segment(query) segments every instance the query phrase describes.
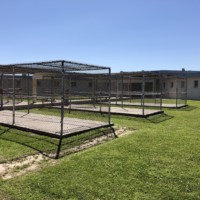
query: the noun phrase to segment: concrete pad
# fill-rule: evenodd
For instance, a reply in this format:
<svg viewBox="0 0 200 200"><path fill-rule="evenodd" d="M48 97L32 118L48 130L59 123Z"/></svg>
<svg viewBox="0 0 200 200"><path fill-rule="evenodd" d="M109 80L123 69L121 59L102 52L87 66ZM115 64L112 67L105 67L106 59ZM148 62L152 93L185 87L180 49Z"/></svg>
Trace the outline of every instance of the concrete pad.
<svg viewBox="0 0 200 200"><path fill-rule="evenodd" d="M121 115L130 116L147 117L149 116L163 113L163 111L158 110L144 109L144 116L143 114L143 110L139 108L135 108L119 107L111 107L111 111L110 109L111 114ZM95 106L83 105L79 105L73 104L75 105L71 105L71 110L87 111L91 112L108 113L108 107L102 106ZM64 107L67 109L69 109L69 107Z"/></svg>
<svg viewBox="0 0 200 200"><path fill-rule="evenodd" d="M2 110L4 111L0 111L0 124L19 129L27 131L35 132L36 133L53 137L58 138L60 137L60 131L61 127L60 122L60 117L47 115L36 114L32 113L28 114L24 112L15 111L15 123L16 124L12 125L12 118L13 114L12 111L6 110ZM97 129L99 128L112 126L107 123L99 121L89 120L65 117L64 119L63 130L63 137L67 137L91 130Z"/></svg>
<svg viewBox="0 0 200 200"><path fill-rule="evenodd" d="M170 104L162 103L162 107L165 108L181 108L188 105L185 104L177 104L177 107L176 104ZM128 106L141 106L141 103L133 102L123 102L123 105ZM144 103L144 106L147 107L160 107L160 103ZM118 102L111 102L112 105L122 105L122 102L120 101L116 101Z"/></svg>

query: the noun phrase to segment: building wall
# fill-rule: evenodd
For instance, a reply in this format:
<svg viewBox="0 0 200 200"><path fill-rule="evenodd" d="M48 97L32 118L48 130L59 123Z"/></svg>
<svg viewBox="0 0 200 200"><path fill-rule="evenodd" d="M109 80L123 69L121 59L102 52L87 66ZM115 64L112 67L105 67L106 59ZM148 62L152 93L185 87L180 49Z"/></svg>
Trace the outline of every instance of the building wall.
<svg viewBox="0 0 200 200"><path fill-rule="evenodd" d="M184 99L186 94L186 92L187 82L185 78L165 78L167 79L163 79L163 87L162 89L163 93L163 97L166 98L177 98Z"/></svg>
<svg viewBox="0 0 200 200"><path fill-rule="evenodd" d="M122 79L111 80L111 90L113 94L116 93L121 93L122 91L123 90L123 92L128 94L130 92L142 92L142 82L143 84L142 78L123 78L123 88L122 87ZM157 87L156 83L156 80L152 79L146 79L145 82L145 91L147 92L151 92L158 91L159 83ZM150 86L150 87L147 86L151 85Z"/></svg>
<svg viewBox="0 0 200 200"><path fill-rule="evenodd" d="M192 78L188 78L187 87L187 91L188 99L200 100L200 77L190 77ZM197 80L198 82L198 87L196 88L194 88L194 81Z"/></svg>
<svg viewBox="0 0 200 200"><path fill-rule="evenodd" d="M169 78L163 80L163 85L166 84L163 88L164 95L162 96L165 98L176 98L176 91L178 90L179 95L178 98L181 98L185 96L180 94L186 92L186 85L187 87L187 98L190 99L200 100L200 76L196 77L189 77L186 84L184 77L183 79ZM66 90L70 88L72 92L79 93L83 92L93 94L97 91L98 92L105 92L109 89L108 85L109 81L102 80L98 79L99 80L91 79L74 79L72 78L71 82L77 82L74 87L72 83L69 87L69 82L66 78L65 83L65 88ZM50 78L45 78L41 77L37 77L37 95L44 95L48 93L51 89L53 84L53 89L56 95L61 93L61 80L58 78L54 78L52 85ZM29 82L29 91L32 95L32 84L34 77L29 76L29 81L27 77L15 77L15 88L21 88L22 94L27 95L28 91L28 80ZM124 78L124 84L123 89L125 94L130 91L135 91L134 83L142 83L142 78ZM115 80L117 79L111 79L111 90L113 95L116 95L116 93L120 93L121 89L121 85L122 79ZM3 87L0 81L0 87L4 89L6 93L9 91L9 88L12 88L12 76L4 76L3 83ZM149 82L154 91L156 91L155 88L161 83L156 83L156 80L152 79L146 79L146 86ZM196 89L194 86L194 81L198 81L198 86ZM181 82L185 82L183 87ZM172 81L173 83L173 87L171 87ZM146 89L146 91L152 92L151 91Z"/></svg>
<svg viewBox="0 0 200 200"><path fill-rule="evenodd" d="M18 93L23 95L27 95L28 93L28 88L29 90L30 96L32 92L32 77L22 76L18 76L16 77L15 78L15 89L16 89L15 93L18 94ZM8 76L4 76L3 79L3 83L4 84L0 83L0 88L2 88L4 92L5 95L12 92L13 91L12 87L13 89L13 81L12 77Z"/></svg>

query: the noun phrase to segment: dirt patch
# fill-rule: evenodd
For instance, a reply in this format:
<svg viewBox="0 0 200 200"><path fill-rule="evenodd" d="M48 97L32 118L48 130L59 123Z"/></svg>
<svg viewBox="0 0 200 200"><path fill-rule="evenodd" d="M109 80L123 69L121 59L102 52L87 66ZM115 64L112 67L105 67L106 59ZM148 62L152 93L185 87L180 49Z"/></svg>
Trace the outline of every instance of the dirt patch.
<svg viewBox="0 0 200 200"><path fill-rule="evenodd" d="M21 176L30 172L39 170L43 167L52 165L59 161L55 160L54 160L40 154L36 154L38 155L33 155L29 156L13 161L12 161L5 163L0 164L0 177L3 179L10 179L17 176ZM66 150L62 150L61 152L61 156L81 151L89 148L106 142L113 139L114 137L114 133L110 133L105 135L91 139L85 141L81 144L72 148ZM120 128L116 130L115 135L116 133L117 137L122 137L129 134L133 133L134 130L129 130L125 127L120 127ZM55 157L55 155L51 153L51 157Z"/></svg>
<svg viewBox="0 0 200 200"><path fill-rule="evenodd" d="M121 137L131 134L137 130L133 129L129 129L126 127L119 127L121 128L117 129L115 133L116 133L117 137Z"/></svg>
<svg viewBox="0 0 200 200"><path fill-rule="evenodd" d="M46 157L40 154L36 155L34 155L28 156L24 158L18 160L0 164L0 177L2 177L4 179L9 179L14 177L23 175L27 173L28 172L37 170L40 166L42 161L47 159Z"/></svg>

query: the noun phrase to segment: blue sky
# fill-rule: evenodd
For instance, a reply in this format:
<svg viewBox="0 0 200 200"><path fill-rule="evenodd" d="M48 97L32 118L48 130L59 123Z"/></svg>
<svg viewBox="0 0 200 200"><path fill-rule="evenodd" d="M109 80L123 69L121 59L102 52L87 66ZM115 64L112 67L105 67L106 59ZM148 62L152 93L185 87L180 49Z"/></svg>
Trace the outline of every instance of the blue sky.
<svg viewBox="0 0 200 200"><path fill-rule="evenodd" d="M155 70L164 69L175 69L200 70L200 1L198 0L5 0L0 0L0 64L56 60L61 59L112 67L112 72L125 71Z"/></svg>

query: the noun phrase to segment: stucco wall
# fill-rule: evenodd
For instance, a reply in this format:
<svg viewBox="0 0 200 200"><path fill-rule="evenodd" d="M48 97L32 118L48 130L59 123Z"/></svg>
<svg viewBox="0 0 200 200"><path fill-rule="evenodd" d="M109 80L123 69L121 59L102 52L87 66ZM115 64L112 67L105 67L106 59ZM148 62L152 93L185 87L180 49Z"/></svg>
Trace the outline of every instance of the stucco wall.
<svg viewBox="0 0 200 200"><path fill-rule="evenodd" d="M191 99L200 100L200 77L191 77L193 78L188 78L187 87L188 100L189 99ZM198 88L194 88L194 81L197 80L198 80Z"/></svg>

